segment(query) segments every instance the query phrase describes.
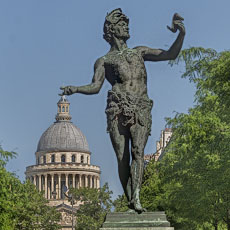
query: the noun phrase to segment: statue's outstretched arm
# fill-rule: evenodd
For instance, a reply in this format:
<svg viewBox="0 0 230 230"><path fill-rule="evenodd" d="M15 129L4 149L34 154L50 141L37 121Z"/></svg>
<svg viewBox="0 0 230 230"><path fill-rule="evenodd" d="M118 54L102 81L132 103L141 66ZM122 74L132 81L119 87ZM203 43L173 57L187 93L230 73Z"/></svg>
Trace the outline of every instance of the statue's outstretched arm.
<svg viewBox="0 0 230 230"><path fill-rule="evenodd" d="M86 95L93 94L98 94L103 84L105 77L104 62L103 58L99 58L96 62L94 66L94 75L92 81L92 83L84 86L70 86L60 87L61 91L62 90L64 91L59 95L71 95L75 93L88 94Z"/></svg>
<svg viewBox="0 0 230 230"><path fill-rule="evenodd" d="M136 49L140 52L145 61L158 61L171 60L175 59L178 55L182 47L185 34L185 30L183 22L183 18L177 14L174 14L172 25L173 28L168 27L172 32L176 32L178 30L180 31L177 38L170 48L168 49L170 50L154 49L148 47L142 46L141 46L134 48Z"/></svg>

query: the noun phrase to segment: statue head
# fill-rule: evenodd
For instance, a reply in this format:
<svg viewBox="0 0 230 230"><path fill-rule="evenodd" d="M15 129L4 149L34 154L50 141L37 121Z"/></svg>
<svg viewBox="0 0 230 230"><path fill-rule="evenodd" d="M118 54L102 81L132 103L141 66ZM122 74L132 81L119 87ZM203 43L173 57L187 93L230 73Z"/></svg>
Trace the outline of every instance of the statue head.
<svg viewBox="0 0 230 230"><path fill-rule="evenodd" d="M123 14L121 9L119 8L118 8L108 13L105 19L104 28L104 34L103 36L106 41L110 44L113 42L113 35L118 36L126 40L128 40L130 36L129 34L128 23L129 25L129 20L126 15Z"/></svg>

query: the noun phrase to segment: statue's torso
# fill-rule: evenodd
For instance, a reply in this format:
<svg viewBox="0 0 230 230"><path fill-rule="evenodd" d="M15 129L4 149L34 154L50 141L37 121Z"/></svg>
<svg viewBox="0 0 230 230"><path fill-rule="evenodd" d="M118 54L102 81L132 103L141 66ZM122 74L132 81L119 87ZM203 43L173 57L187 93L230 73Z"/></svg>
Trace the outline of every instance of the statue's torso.
<svg viewBox="0 0 230 230"><path fill-rule="evenodd" d="M113 90L117 92L128 92L137 96L147 96L147 76L143 58L138 52L137 50L133 49L125 49L122 51L114 51L110 52L104 56L105 75L107 80L111 83Z"/></svg>

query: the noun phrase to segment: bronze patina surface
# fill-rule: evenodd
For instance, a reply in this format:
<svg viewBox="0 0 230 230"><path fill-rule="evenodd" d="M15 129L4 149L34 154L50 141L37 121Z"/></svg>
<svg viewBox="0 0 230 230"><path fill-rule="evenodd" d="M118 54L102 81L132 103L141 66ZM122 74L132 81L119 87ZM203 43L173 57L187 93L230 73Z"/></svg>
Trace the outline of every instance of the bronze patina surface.
<svg viewBox="0 0 230 230"><path fill-rule="evenodd" d="M70 95L75 93L90 94L95 94L99 93L105 79L111 84L112 88L108 93L107 106L106 110L108 125L108 129L113 147L117 157L119 176L125 194L129 203L129 208L139 213L144 211L140 202L139 195L140 187L142 182L144 162L144 149L149 135L150 135L152 119L151 118L151 110L154 102L148 97L147 90L147 75L144 61L150 61L154 62L159 61L174 60L180 52L184 40L185 32L183 22L183 18L177 14L174 15L171 28L168 28L173 32L179 30L179 34L169 50L155 49L144 46L138 46L134 48L128 48L126 42L130 38L129 31L129 19L123 14L122 10L118 8L107 14L104 25L104 39L109 43L111 47L107 54L97 60L94 66L94 75L92 81L89 85L81 86L72 86L60 87L63 92L61 95ZM130 157L132 159L130 165Z"/></svg>
<svg viewBox="0 0 230 230"><path fill-rule="evenodd" d="M170 223L167 221L166 216L164 212L144 212L140 214L135 213L121 212L117 212L115 213L108 213L105 219L105 221L100 229L103 230L174 230L174 228L170 227Z"/></svg>

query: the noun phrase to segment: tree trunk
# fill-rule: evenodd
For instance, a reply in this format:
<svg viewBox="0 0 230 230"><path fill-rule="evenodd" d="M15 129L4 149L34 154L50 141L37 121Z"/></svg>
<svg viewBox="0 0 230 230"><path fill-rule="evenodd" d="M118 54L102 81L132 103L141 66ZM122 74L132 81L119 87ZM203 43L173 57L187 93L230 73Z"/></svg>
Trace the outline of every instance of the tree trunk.
<svg viewBox="0 0 230 230"><path fill-rule="evenodd" d="M229 214L229 210L227 210L227 218L226 219L227 229L230 230L230 221Z"/></svg>
<svg viewBox="0 0 230 230"><path fill-rule="evenodd" d="M215 221L213 224L215 230L218 230L218 221Z"/></svg>
<svg viewBox="0 0 230 230"><path fill-rule="evenodd" d="M227 229L230 230L230 222L228 220L227 225Z"/></svg>

